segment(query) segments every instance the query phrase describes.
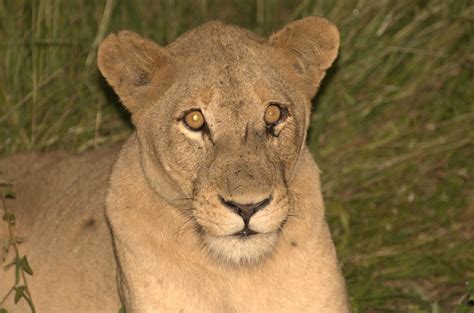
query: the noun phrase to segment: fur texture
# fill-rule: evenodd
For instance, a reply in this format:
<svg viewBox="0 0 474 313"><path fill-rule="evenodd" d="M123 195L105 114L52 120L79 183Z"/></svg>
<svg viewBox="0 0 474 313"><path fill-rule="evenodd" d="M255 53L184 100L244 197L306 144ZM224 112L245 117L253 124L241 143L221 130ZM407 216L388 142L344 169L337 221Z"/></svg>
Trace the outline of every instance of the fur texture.
<svg viewBox="0 0 474 313"><path fill-rule="evenodd" d="M289 24L266 40L240 28L217 22L210 22L183 35L165 48L130 32L122 32L108 37L100 46L98 60L100 70L131 112L136 131L123 146L113 167L106 198L106 216L112 235L116 262L118 293L128 312L349 312L347 298L334 247L325 219L318 169L305 145L311 107L310 101L325 74L337 55L339 40L337 28L322 18L310 17ZM100 215L100 201L105 191L104 179L114 155L103 156L104 163L97 167L86 158L97 158L98 152L75 158L89 166L94 176L101 175L101 179L93 178L93 197L79 189L78 199L61 199L62 214L70 214L70 219L51 222L47 218L31 220L37 211L25 213L25 225L36 224L51 236L64 233L51 231L54 224L68 234L60 251L51 248L53 256L60 258L68 247L86 247L88 260L111 265L91 268L104 271L104 277L91 275L89 285L55 306L42 305L43 310L79 311L78 306L68 306L98 287L99 279L109 278L115 267L111 255L88 246L76 236L67 240L72 225L89 214ZM247 228L256 234L250 236L237 235L245 226L244 220L230 203L247 205L261 202L266 204L248 219ZM187 111L201 110L207 124L200 132L189 129L182 120ZM269 104L277 104L285 115L277 125L267 126L264 121L265 110ZM74 168L75 172L57 173L84 184L86 170ZM112 246L107 232L96 231L97 238L109 253ZM32 267L45 267L44 273L52 273L54 266L31 259ZM40 243L25 247L28 252L52 245L38 239ZM79 274L84 267L76 260L66 260ZM104 295L104 303L118 303L112 293ZM50 284L49 277L38 274L38 282ZM62 183L52 193L69 192ZM77 281L65 278L63 282L77 288ZM82 215L77 212L78 204L88 207ZM33 227L32 241L41 233ZM44 170L39 169L34 174L41 179ZM101 230L105 220L95 217L99 224ZM44 297L40 287L32 291Z"/></svg>

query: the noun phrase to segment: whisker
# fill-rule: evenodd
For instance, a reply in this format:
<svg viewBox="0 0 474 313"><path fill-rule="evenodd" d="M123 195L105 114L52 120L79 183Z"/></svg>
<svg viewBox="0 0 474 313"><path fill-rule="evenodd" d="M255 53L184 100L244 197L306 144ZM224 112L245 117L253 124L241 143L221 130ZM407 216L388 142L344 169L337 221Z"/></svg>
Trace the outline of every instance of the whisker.
<svg viewBox="0 0 474 313"><path fill-rule="evenodd" d="M288 212L287 217L290 218L303 219L302 215L301 215L297 213L292 212Z"/></svg>
<svg viewBox="0 0 474 313"><path fill-rule="evenodd" d="M192 202L194 199L191 197L187 198L175 198L174 197L173 202L181 204L179 203L185 203Z"/></svg>
<svg viewBox="0 0 474 313"><path fill-rule="evenodd" d="M286 243L290 244L290 240L287 239L289 238L287 238L285 233L283 229L283 225L280 225L279 228L281 234Z"/></svg>
<svg viewBox="0 0 474 313"><path fill-rule="evenodd" d="M175 236L182 236L185 232L195 230L197 225L197 222L193 219L195 218L187 218L174 233Z"/></svg>

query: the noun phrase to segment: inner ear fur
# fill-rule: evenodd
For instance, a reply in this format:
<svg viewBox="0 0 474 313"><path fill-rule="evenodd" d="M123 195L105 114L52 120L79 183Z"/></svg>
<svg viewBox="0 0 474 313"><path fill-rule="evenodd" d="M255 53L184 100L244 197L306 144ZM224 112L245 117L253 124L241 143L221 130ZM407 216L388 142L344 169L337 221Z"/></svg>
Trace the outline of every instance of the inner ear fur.
<svg viewBox="0 0 474 313"><path fill-rule="evenodd" d="M294 68L303 78L306 91L310 97L314 96L320 82L324 76L326 71L332 64L337 57L339 46L339 32L335 25L323 18L319 17L309 17L292 22L288 24L269 38L269 43L273 46L284 50L289 54L292 59Z"/></svg>
<svg viewBox="0 0 474 313"><path fill-rule="evenodd" d="M125 106L133 113L137 108L141 100L139 95L150 85L158 70L164 67L170 62L170 58L165 50L150 40L144 38L133 32L127 31L122 31L117 34L111 34L103 41L99 48L98 55L98 66L102 74L113 88Z"/></svg>

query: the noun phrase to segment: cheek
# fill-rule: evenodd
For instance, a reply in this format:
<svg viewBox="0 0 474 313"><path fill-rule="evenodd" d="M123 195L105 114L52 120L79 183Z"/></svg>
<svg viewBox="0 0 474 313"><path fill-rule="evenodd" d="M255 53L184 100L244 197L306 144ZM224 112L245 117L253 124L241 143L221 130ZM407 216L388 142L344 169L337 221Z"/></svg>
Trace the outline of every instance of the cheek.
<svg viewBox="0 0 474 313"><path fill-rule="evenodd" d="M212 204L207 204L204 206L195 208L194 215L196 220L204 229L208 234L215 236L226 236L231 235L239 231L244 227L244 223L242 219L237 215L232 213L226 209L210 205Z"/></svg>
<svg viewBox="0 0 474 313"><path fill-rule="evenodd" d="M258 232L267 233L275 231L281 226L283 222L286 218L288 214L288 205L280 205L259 212L252 217L249 224L250 228Z"/></svg>
<svg viewBox="0 0 474 313"><path fill-rule="evenodd" d="M304 140L304 134L302 130L298 128L298 126L295 122L290 124L286 125L285 129L281 131L279 136L276 140L278 154L280 159L285 166L286 167L291 167L291 165L297 158Z"/></svg>
<svg viewBox="0 0 474 313"><path fill-rule="evenodd" d="M187 179L194 180L195 177L206 158L207 152L204 146L198 140L191 140L183 134L179 132L174 132L169 134L169 136L163 136L162 143L160 148L162 151L167 150L166 156L167 155L165 162L167 166Z"/></svg>

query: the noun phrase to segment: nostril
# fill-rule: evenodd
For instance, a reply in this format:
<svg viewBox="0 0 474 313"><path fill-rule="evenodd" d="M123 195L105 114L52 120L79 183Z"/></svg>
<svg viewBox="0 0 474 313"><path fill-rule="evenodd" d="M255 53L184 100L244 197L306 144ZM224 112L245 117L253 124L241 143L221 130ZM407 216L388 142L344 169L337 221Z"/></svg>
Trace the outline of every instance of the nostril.
<svg viewBox="0 0 474 313"><path fill-rule="evenodd" d="M264 200L256 204L257 211L264 208L265 207L272 201L272 197L269 197Z"/></svg>
<svg viewBox="0 0 474 313"><path fill-rule="evenodd" d="M219 195L219 199L222 204L230 209L234 212L241 216L247 225L250 219L254 214L268 205L272 201L271 197L265 199L259 202L255 203L247 204L243 204L237 203L233 201L227 201Z"/></svg>
<svg viewBox="0 0 474 313"><path fill-rule="evenodd" d="M235 203L231 201L227 201L222 197L219 194L219 201L226 207L230 209L236 213L238 213L239 209L239 207L235 205Z"/></svg>

